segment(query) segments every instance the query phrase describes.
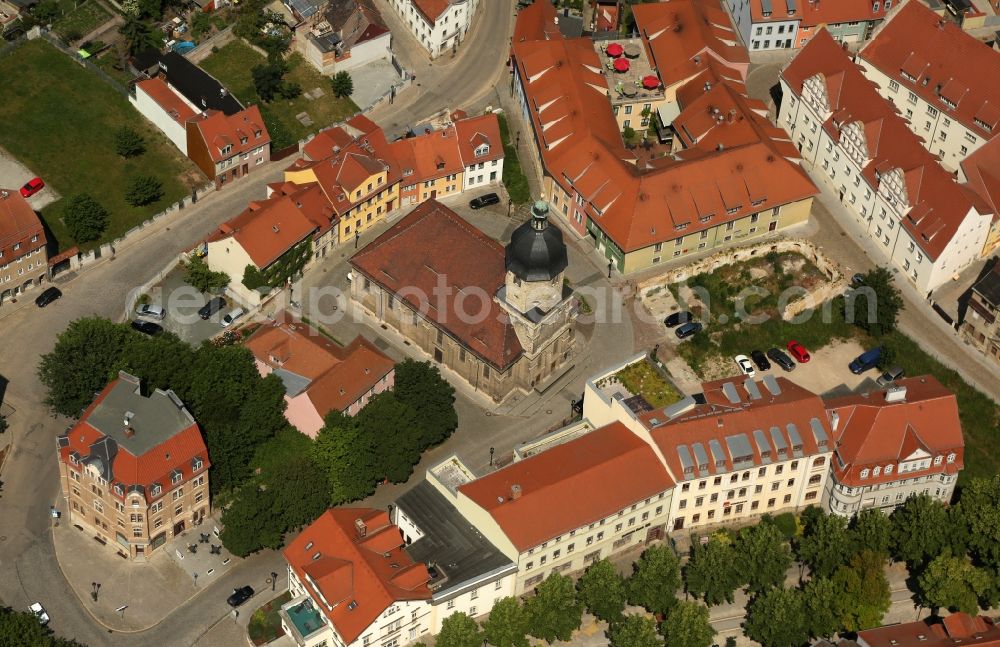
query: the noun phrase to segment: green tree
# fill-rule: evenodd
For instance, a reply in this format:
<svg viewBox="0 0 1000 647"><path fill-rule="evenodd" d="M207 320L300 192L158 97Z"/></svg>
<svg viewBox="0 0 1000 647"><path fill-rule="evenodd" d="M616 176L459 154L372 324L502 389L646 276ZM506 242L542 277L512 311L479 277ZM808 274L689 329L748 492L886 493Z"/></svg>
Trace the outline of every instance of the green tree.
<svg viewBox="0 0 1000 647"><path fill-rule="evenodd" d="M813 577L830 577L840 565L848 562L853 552L853 538L848 529L847 522L843 517L821 513L809 517L801 537L796 544L796 550L799 560L808 566Z"/></svg>
<svg viewBox="0 0 1000 647"><path fill-rule="evenodd" d="M156 48L158 44L156 36L151 25L137 15L126 15L123 23L119 28L119 32L125 42L128 53L134 55L143 50Z"/></svg>
<svg viewBox="0 0 1000 647"><path fill-rule="evenodd" d="M663 647L663 641L657 634L655 620L641 615L631 614L621 620L611 624L608 631L608 636L610 647Z"/></svg>
<svg viewBox="0 0 1000 647"><path fill-rule="evenodd" d="M837 589L830 578L814 578L805 584L803 591L803 605L808 633L811 637L818 638L832 637L841 626L835 610L837 599Z"/></svg>
<svg viewBox="0 0 1000 647"><path fill-rule="evenodd" d="M798 590L781 587L775 587L755 596L748 605L746 619L743 625L746 636L766 647L797 647L807 642L809 638L804 611L802 593Z"/></svg>
<svg viewBox="0 0 1000 647"><path fill-rule="evenodd" d="M739 556L730 544L716 537L712 537L704 547L698 540L693 542L689 561L683 570L686 589L690 594L703 599L710 607L726 602L732 603L735 590L741 585L741 576L739 563L744 556Z"/></svg>
<svg viewBox="0 0 1000 647"><path fill-rule="evenodd" d="M845 299L845 319L853 323L875 337L881 337L895 330L899 313L904 305L900 292L893 282L893 275L887 268L879 266L864 275L864 284Z"/></svg>
<svg viewBox="0 0 1000 647"><path fill-rule="evenodd" d="M956 507L960 508L968 531L968 541L971 552L983 564L989 565L995 570L1000 568L1000 474L988 479L980 478L972 479L962 490L960 501Z"/></svg>
<svg viewBox="0 0 1000 647"><path fill-rule="evenodd" d="M116 130L114 136L114 144L116 153L123 158L129 158L138 156L146 151L145 140L139 132L132 128L124 126Z"/></svg>
<svg viewBox="0 0 1000 647"><path fill-rule="evenodd" d="M578 628L582 621L583 605L577 601L573 581L568 577L553 572L535 588L535 595L528 598L525 603L525 609L529 618L530 635L550 643L558 640L566 641L571 640L572 632Z"/></svg>
<svg viewBox="0 0 1000 647"><path fill-rule="evenodd" d="M57 0L42 0L32 9L31 14L38 23L42 25L48 25L54 22L60 16L61 12L59 4Z"/></svg>
<svg viewBox="0 0 1000 647"><path fill-rule="evenodd" d="M458 420L455 408L455 390L442 376L438 368L429 362L421 362L410 359L406 359L395 366L395 379L393 391L398 399L412 408L418 415L421 432L421 450L438 445L449 437L457 427Z"/></svg>
<svg viewBox="0 0 1000 647"><path fill-rule="evenodd" d="M8 607L0 607L0 647L85 647L80 642L55 636L51 629L41 623L32 613L15 611Z"/></svg>
<svg viewBox="0 0 1000 647"><path fill-rule="evenodd" d="M229 275L223 272L212 271L202 258L196 256L191 258L184 265L184 280L190 285L202 292L214 292L223 288L229 284L230 280Z"/></svg>
<svg viewBox="0 0 1000 647"><path fill-rule="evenodd" d="M163 196L164 192L162 182L154 176L144 175L138 175L130 177L127 182L125 190L125 199L128 204L134 207L144 206L157 201Z"/></svg>
<svg viewBox="0 0 1000 647"><path fill-rule="evenodd" d="M612 624L621 620L626 601L625 581L607 558L592 563L585 571L577 583L577 599L596 617Z"/></svg>
<svg viewBox="0 0 1000 647"><path fill-rule="evenodd" d="M629 126L625 126L622 132L623 141L627 144L631 144L635 142L636 136L636 131Z"/></svg>
<svg viewBox="0 0 1000 647"><path fill-rule="evenodd" d="M349 73L345 71L339 71L331 77L331 88L335 97L340 98L349 97L354 91L354 87L353 80Z"/></svg>
<svg viewBox="0 0 1000 647"><path fill-rule="evenodd" d="M948 517L944 504L924 493L910 497L891 514L893 552L897 559L904 561L912 567L921 567L940 554L949 541Z"/></svg>
<svg viewBox="0 0 1000 647"><path fill-rule="evenodd" d="M889 584L884 571L885 560L884 555L867 550L863 550L852 559L850 565L841 566L833 576L832 582L836 591L835 603L835 611L842 629L853 632L879 626L891 603L891 594Z"/></svg>
<svg viewBox="0 0 1000 647"><path fill-rule="evenodd" d="M6 432L8 428L8 422L5 416L0 415L0 434Z"/></svg>
<svg viewBox="0 0 1000 647"><path fill-rule="evenodd" d="M315 441L313 449L313 457L317 465L326 470L330 488L331 505L336 505L361 499L374 492L376 483L375 468L375 445L373 436L361 431L355 419L344 416L338 412L332 410L325 418L324 424Z"/></svg>
<svg viewBox="0 0 1000 647"><path fill-rule="evenodd" d="M375 478L385 478L394 483L402 483L408 479L420 457L420 422L417 413L408 405L400 401L392 391L386 391L373 397L357 416L359 432L373 438L375 453Z"/></svg>
<svg viewBox="0 0 1000 647"><path fill-rule="evenodd" d="M187 384L196 368L195 363L195 349L170 332L152 337L138 334L129 336L126 340L118 359L112 370L112 375L122 370L142 378L145 389L152 390L157 388L183 391L183 385Z"/></svg>
<svg viewBox="0 0 1000 647"><path fill-rule="evenodd" d="M711 647L716 632L710 623L710 614L707 607L697 602L691 601L679 601L676 605L672 606L661 627L667 647Z"/></svg>
<svg viewBox="0 0 1000 647"><path fill-rule="evenodd" d="M200 40L202 35L210 31L212 26L211 18L209 14L202 12L196 12L191 21L192 35L195 39Z"/></svg>
<svg viewBox="0 0 1000 647"><path fill-rule="evenodd" d="M527 635L529 628L529 618L527 612L517 597L506 597L497 601L490 612L489 617L483 626L485 640L494 647L529 647L529 641Z"/></svg>
<svg viewBox="0 0 1000 647"><path fill-rule="evenodd" d="M267 280L256 266L252 264L249 264L245 267L242 282L242 284L250 290L254 290L268 285Z"/></svg>
<svg viewBox="0 0 1000 647"><path fill-rule="evenodd" d="M664 615L677 603L676 593L681 587L679 560L672 548L664 543L647 548L633 567L633 573L627 583L628 600L630 604L641 606L653 614Z"/></svg>
<svg viewBox="0 0 1000 647"><path fill-rule="evenodd" d="M243 557L265 548L277 549L281 546L282 532L275 521L275 512L272 507L272 498L266 490L262 490L257 486L247 486L241 490L230 506L223 511L221 519L224 527L220 535L221 542L231 554Z"/></svg>
<svg viewBox="0 0 1000 647"><path fill-rule="evenodd" d="M734 548L739 557L738 562L741 573L741 581L747 583L751 592L760 592L774 586L780 586L785 580L787 572L792 563L791 553L782 534L774 524L767 521L763 521L754 526L744 528L739 531Z"/></svg>
<svg viewBox="0 0 1000 647"><path fill-rule="evenodd" d="M106 209L96 200L88 194L82 193L73 196L68 200L63 212L63 219L71 235L76 242L86 242L98 239L104 232L108 223L109 215Z"/></svg>
<svg viewBox="0 0 1000 647"><path fill-rule="evenodd" d="M972 565L966 557L955 557L945 554L937 557L930 562L924 572L918 577L919 597L921 604L935 611L942 607L954 611L961 611L975 616L979 608L979 599L991 586L991 577L989 573Z"/></svg>
<svg viewBox="0 0 1000 647"><path fill-rule="evenodd" d="M855 515L851 521L850 528L853 534L855 548L859 551L865 549L878 553L889 555L892 542L892 523L887 515L877 508L865 508Z"/></svg>
<svg viewBox="0 0 1000 647"><path fill-rule="evenodd" d="M483 641L483 635L476 621L463 612L457 612L444 619L440 632L435 641L436 647L482 647Z"/></svg>
<svg viewBox="0 0 1000 647"><path fill-rule="evenodd" d="M251 75L256 93L261 100L266 103L271 101L280 94L283 83L283 77L286 71L284 65L272 63L265 63L256 66L251 69Z"/></svg>
<svg viewBox="0 0 1000 647"><path fill-rule="evenodd" d="M42 356L38 371L39 380L47 388L46 403L53 411L69 417L77 417L92 401L95 395L109 383L129 337L134 334L127 326L116 324L102 318L90 317L75 320L59 335L52 351Z"/></svg>

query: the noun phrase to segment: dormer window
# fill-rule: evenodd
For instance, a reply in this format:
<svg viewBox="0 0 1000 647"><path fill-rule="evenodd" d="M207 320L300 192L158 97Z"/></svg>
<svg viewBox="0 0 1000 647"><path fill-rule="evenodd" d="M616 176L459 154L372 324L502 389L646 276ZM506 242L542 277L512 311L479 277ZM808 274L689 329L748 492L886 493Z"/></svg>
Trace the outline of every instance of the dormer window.
<svg viewBox="0 0 1000 647"><path fill-rule="evenodd" d="M255 138L260 138L262 134L262 131L260 130L255 130L254 132Z"/></svg>
<svg viewBox="0 0 1000 647"><path fill-rule="evenodd" d="M241 144L245 144L248 142L248 138L244 136L240 138L240 142Z"/></svg>
<svg viewBox="0 0 1000 647"><path fill-rule="evenodd" d="M309 550L314 546L314 542L313 541L309 541L304 548L304 550L308 551Z"/></svg>
<svg viewBox="0 0 1000 647"><path fill-rule="evenodd" d="M224 155L229 155L231 152L232 146L230 145L226 145L220 149L220 154L226 156Z"/></svg>
<svg viewBox="0 0 1000 647"><path fill-rule="evenodd" d="M159 496L162 490L161 486L157 483L154 483L151 489L151 496L155 498Z"/></svg>
<svg viewBox="0 0 1000 647"><path fill-rule="evenodd" d="M947 456L947 463L951 464L955 462L956 458L956 454L954 453L949 453Z"/></svg>
<svg viewBox="0 0 1000 647"><path fill-rule="evenodd" d="M176 469L171 472L171 483L176 485L181 482L183 476L181 470Z"/></svg>
<svg viewBox="0 0 1000 647"><path fill-rule="evenodd" d="M113 485L114 492L117 496L122 497L124 496L124 489L121 484L117 483Z"/></svg>
<svg viewBox="0 0 1000 647"><path fill-rule="evenodd" d="M202 469L204 465L203 460L199 457L195 457L192 461L192 471L195 472Z"/></svg>
<svg viewBox="0 0 1000 647"><path fill-rule="evenodd" d="M869 477L869 473L870 473L869 469L866 468L860 471L860 478L865 479Z"/></svg>
<svg viewBox="0 0 1000 647"><path fill-rule="evenodd" d="M477 146L474 152L476 157L487 155L490 149L489 144L484 143L478 146Z"/></svg>

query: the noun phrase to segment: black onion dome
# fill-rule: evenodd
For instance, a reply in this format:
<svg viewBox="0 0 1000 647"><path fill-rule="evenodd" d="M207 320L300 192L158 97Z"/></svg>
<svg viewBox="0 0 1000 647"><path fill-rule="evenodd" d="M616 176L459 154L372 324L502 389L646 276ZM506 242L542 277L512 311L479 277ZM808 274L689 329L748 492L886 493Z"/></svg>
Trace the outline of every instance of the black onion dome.
<svg viewBox="0 0 1000 647"><path fill-rule="evenodd" d="M513 232L510 243L506 246L505 261L506 269L523 281L550 281L567 268L568 264L567 250L560 229L548 224L548 204L540 200L533 205L531 220L521 225Z"/></svg>

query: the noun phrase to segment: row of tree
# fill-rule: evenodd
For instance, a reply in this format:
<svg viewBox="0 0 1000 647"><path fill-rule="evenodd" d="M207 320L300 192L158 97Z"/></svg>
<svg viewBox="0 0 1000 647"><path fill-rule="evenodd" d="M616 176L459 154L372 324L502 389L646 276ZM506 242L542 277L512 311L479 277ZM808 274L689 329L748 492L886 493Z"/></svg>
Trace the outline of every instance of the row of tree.
<svg viewBox="0 0 1000 647"><path fill-rule="evenodd" d="M0 646L8 647L85 647L80 643L74 640L57 636L46 626L40 623L38 618L33 613L15 611L8 607L0 607Z"/></svg>
<svg viewBox="0 0 1000 647"><path fill-rule="evenodd" d="M276 376L261 377L249 350L233 343L215 344L206 342L195 349L171 333L150 337L136 333L130 327L95 317L73 321L58 339L53 351L43 356L38 375L48 390L46 401L54 411L75 418L121 369L141 378L145 389L172 389L186 405L202 429L212 465L210 483L217 504L225 504L223 541L232 553L243 556L265 547L278 548L287 532L313 520L329 506L350 502L370 495L381 480L406 481L423 450L447 439L457 426L453 390L433 365L408 360L397 365L394 391L378 395L354 418L332 412L315 443L290 426L285 417L284 386Z"/></svg>

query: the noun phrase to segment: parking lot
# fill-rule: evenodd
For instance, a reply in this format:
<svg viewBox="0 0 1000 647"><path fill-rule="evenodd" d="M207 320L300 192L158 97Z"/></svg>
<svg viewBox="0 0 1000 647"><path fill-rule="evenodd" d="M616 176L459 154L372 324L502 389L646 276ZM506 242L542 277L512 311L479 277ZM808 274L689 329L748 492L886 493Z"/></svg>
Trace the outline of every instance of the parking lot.
<svg viewBox="0 0 1000 647"><path fill-rule="evenodd" d="M39 175L26 167L0 146L0 188L17 190L28 181ZM51 186L47 186L39 192L27 200L34 210L38 211L47 205L57 200L61 197Z"/></svg>
<svg viewBox="0 0 1000 647"><path fill-rule="evenodd" d="M177 268L169 273L160 283L148 292L150 303L159 305L166 309L166 317L162 320L150 319L195 347L225 330L220 323L223 316L235 307L243 305L235 302L226 296L227 304L207 320L202 320L197 312L212 297L199 292L183 281L183 269Z"/></svg>

